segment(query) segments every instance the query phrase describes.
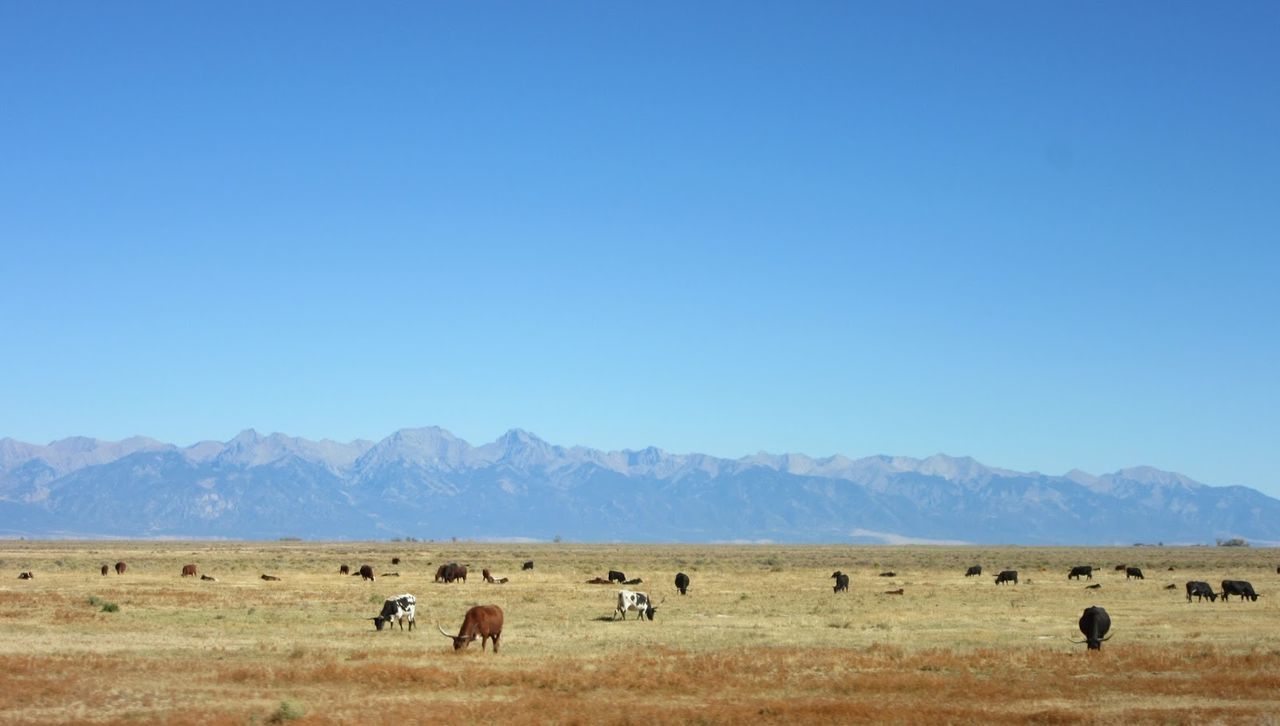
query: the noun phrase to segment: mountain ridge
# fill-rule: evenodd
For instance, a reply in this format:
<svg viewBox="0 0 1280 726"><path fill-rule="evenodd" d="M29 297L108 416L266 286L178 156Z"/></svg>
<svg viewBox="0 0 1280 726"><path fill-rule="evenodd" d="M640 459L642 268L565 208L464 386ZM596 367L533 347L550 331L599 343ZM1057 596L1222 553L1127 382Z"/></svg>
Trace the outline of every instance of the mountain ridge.
<svg viewBox="0 0 1280 726"><path fill-rule="evenodd" d="M970 457L938 454L922 458L880 455L860 458L759 453L732 459L696 453L672 454L656 447L610 451L554 445L525 430L512 428L491 442L476 446L437 426L400 429L379 441L319 441L247 429L226 442L204 441L182 447L139 436L114 442L75 436L41 445L0 438L0 536L210 536L251 539L296 536L358 540L391 536L659 541L776 541L780 542L931 541L1028 544L1119 544L1143 541L1202 542L1238 537L1260 542L1280 541L1280 502L1246 487L1214 487L1173 472L1138 465L1098 476L1075 469L1059 476L990 467Z"/></svg>

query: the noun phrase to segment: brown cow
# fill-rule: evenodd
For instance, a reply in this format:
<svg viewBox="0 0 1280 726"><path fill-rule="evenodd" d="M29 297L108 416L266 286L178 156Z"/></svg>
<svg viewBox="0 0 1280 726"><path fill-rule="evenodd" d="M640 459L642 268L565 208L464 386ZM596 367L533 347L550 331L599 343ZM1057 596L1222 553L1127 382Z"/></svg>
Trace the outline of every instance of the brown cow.
<svg viewBox="0 0 1280 726"><path fill-rule="evenodd" d="M190 576L193 577L197 576L197 568L195 564L188 564L183 566L181 574L184 577Z"/></svg>
<svg viewBox="0 0 1280 726"><path fill-rule="evenodd" d="M493 584L495 581L488 568L484 568L482 571L482 576L485 582Z"/></svg>
<svg viewBox="0 0 1280 726"><path fill-rule="evenodd" d="M350 575L350 569L348 565L344 564L339 567L339 573L342 575Z"/></svg>
<svg viewBox="0 0 1280 726"><path fill-rule="evenodd" d="M358 573L362 577L362 581L365 580L372 581L375 579L373 569L370 565L365 564L360 567Z"/></svg>
<svg viewBox="0 0 1280 726"><path fill-rule="evenodd" d="M904 595L904 588L900 588L895 590L886 591L882 594L891 595Z"/></svg>
<svg viewBox="0 0 1280 726"><path fill-rule="evenodd" d="M199 576L201 580L204 581L217 582L216 578L213 577L206 574L203 574Z"/></svg>
<svg viewBox="0 0 1280 726"><path fill-rule="evenodd" d="M108 565L104 564L101 567L101 575L103 576L107 576L109 572L109 568Z"/></svg>
<svg viewBox="0 0 1280 726"><path fill-rule="evenodd" d="M33 572L28 571L24 571L19 574L18 579L28 580L34 578Z"/></svg>
<svg viewBox="0 0 1280 726"><path fill-rule="evenodd" d="M503 612L501 608L495 605L484 605L471 607L467 612L462 625L457 636L450 635L438 625L441 634L453 640L455 650L459 650L468 646L474 640L479 638L482 642L482 653L488 640L492 640L495 655L498 650L503 623Z"/></svg>
<svg viewBox="0 0 1280 726"><path fill-rule="evenodd" d="M122 561L118 561L115 565L115 570L117 575L123 575L126 570L126 564Z"/></svg>
<svg viewBox="0 0 1280 726"><path fill-rule="evenodd" d="M400 558L398 557L393 557L391 561L391 565L396 565L400 564Z"/></svg>
<svg viewBox="0 0 1280 726"><path fill-rule="evenodd" d="M265 581L280 581L280 578L276 576L266 574L262 574L261 579Z"/></svg>

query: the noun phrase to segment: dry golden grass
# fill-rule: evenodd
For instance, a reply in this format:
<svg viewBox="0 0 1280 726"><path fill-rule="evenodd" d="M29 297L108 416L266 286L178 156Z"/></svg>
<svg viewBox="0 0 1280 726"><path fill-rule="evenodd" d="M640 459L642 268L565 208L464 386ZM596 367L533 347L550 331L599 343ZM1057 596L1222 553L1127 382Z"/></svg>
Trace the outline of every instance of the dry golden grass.
<svg viewBox="0 0 1280 726"><path fill-rule="evenodd" d="M0 549L0 723L91 722L239 723L293 720L297 723L359 722L604 723L857 722L931 723L1274 722L1280 710L1280 599L1274 598L1280 556L1273 550L1222 548L995 548L295 543L9 542ZM459 654L433 628L456 629L469 605L496 603L507 613L501 653L481 655L477 646ZM610 622L617 587L584 584L612 567L646 580L641 589L663 601L655 621ZM1263 596L1256 602L1186 603L1182 582L1250 579ZM1114 638L1097 654L1068 642L1083 607L1099 603L1112 613ZM376 632L369 621L384 597L405 592L418 596L418 631ZM435 565L448 561L468 562L474 572L466 584L433 584ZM371 583L336 573L342 563L402 574ZM1095 591L1065 577L1075 563L1101 566ZM852 575L849 594L832 594L830 574L838 568ZM1022 584L996 587L992 575L1001 568L1019 569ZM1122 563L1143 567L1148 579L1128 582L1111 568ZM680 569L694 581L688 597L677 596L671 580ZM219 579L214 583L178 576L186 562ZM98 574L101 563L128 562L125 576ZM479 579L482 566L512 582L491 586ZM964 567L978 562L991 574L965 579ZM35 580L16 580L22 570L34 571ZM525 559L536 560L534 571L519 570Z"/></svg>

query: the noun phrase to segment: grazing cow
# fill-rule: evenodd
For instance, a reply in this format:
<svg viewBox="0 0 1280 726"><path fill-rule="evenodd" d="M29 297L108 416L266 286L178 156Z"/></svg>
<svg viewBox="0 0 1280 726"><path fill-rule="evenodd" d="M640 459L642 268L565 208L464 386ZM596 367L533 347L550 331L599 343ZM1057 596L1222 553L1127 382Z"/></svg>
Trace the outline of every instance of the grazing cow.
<svg viewBox="0 0 1280 726"><path fill-rule="evenodd" d="M611 581L615 581L619 583L624 583L627 579L624 573L620 572L621 571L610 570L607 575L607 578Z"/></svg>
<svg viewBox="0 0 1280 726"><path fill-rule="evenodd" d="M276 576L266 574L262 574L261 579L265 581L280 581L280 578Z"/></svg>
<svg viewBox="0 0 1280 726"><path fill-rule="evenodd" d="M482 571L482 576L485 582L490 583L495 583L495 580L490 573L489 569L485 568Z"/></svg>
<svg viewBox="0 0 1280 726"><path fill-rule="evenodd" d="M618 592L618 602L614 616L615 620L619 614L625 620L627 611L635 609L638 613L638 619L648 618L652 622L656 613L656 607L646 593L632 591L623 589Z"/></svg>
<svg viewBox="0 0 1280 726"><path fill-rule="evenodd" d="M1208 598L1212 602L1216 601L1217 594L1213 592L1211 587L1207 582L1199 581L1188 581L1185 585L1187 596L1187 600L1190 604L1193 596L1197 597L1198 601L1203 601L1204 598Z"/></svg>
<svg viewBox="0 0 1280 726"><path fill-rule="evenodd" d="M117 575L123 575L126 570L126 562L120 561L115 564L115 570Z"/></svg>
<svg viewBox="0 0 1280 726"><path fill-rule="evenodd" d="M33 572L29 571L24 571L19 574L18 579L25 580L29 580L34 578Z"/></svg>
<svg viewBox="0 0 1280 726"><path fill-rule="evenodd" d="M391 564L396 565L400 564L400 558L398 557L393 557L391 561Z"/></svg>
<svg viewBox="0 0 1280 726"><path fill-rule="evenodd" d="M979 565L969 566L965 574L966 577L975 576L981 576L983 568Z"/></svg>
<svg viewBox="0 0 1280 726"><path fill-rule="evenodd" d="M406 593L386 598L380 614L372 619L377 630L381 631L385 625L394 622L398 622L403 632L406 619L411 632L414 628L416 617L416 598L411 594Z"/></svg>
<svg viewBox="0 0 1280 726"><path fill-rule="evenodd" d="M103 576L107 576L109 572L109 568L108 565L104 564L102 565L101 566L101 575Z"/></svg>
<svg viewBox="0 0 1280 726"><path fill-rule="evenodd" d="M1124 571L1127 569L1127 565L1122 564L1114 567L1115 572L1116 571Z"/></svg>
<svg viewBox="0 0 1280 726"><path fill-rule="evenodd" d="M884 577L895 577L897 572L891 571L885 571L887 572L882 572L877 576Z"/></svg>
<svg viewBox="0 0 1280 726"><path fill-rule="evenodd" d="M216 582L217 580L213 577L203 573L200 577L201 580L204 581Z"/></svg>
<svg viewBox="0 0 1280 726"><path fill-rule="evenodd" d="M899 589L888 591L886 591L882 594L891 595L904 595L904 588L900 588Z"/></svg>
<svg viewBox="0 0 1280 726"><path fill-rule="evenodd" d="M995 584L998 585L1010 582L1016 585L1018 584L1018 574L1016 570L1003 570L995 577Z"/></svg>
<svg viewBox="0 0 1280 726"><path fill-rule="evenodd" d="M608 585L615 584L610 579L597 577L590 580L586 581L586 584L597 584Z"/></svg>
<svg viewBox="0 0 1280 726"><path fill-rule="evenodd" d="M1126 580L1131 579L1145 579L1141 569L1138 567L1126 567L1125 571L1126 573Z"/></svg>
<svg viewBox="0 0 1280 726"><path fill-rule="evenodd" d="M522 566L522 570L530 570L534 569L534 563L531 559L530 561L525 561Z"/></svg>
<svg viewBox="0 0 1280 726"><path fill-rule="evenodd" d="M361 566L356 574L362 577L362 581L374 581L374 573L372 567L366 564Z"/></svg>
<svg viewBox="0 0 1280 726"><path fill-rule="evenodd" d="M1092 576L1093 566L1075 566L1069 571L1068 579L1078 579L1083 576L1092 581Z"/></svg>
<svg viewBox="0 0 1280 726"><path fill-rule="evenodd" d="M847 592L849 583L849 576L841 571L835 571L831 577L836 580L833 590L834 593Z"/></svg>
<svg viewBox="0 0 1280 726"><path fill-rule="evenodd" d="M197 568L195 564L187 564L182 567L181 576L185 577L189 576L193 577L197 576Z"/></svg>
<svg viewBox="0 0 1280 726"><path fill-rule="evenodd" d="M1256 602L1258 596L1249 582L1245 581L1224 580L1221 582L1222 590L1221 596L1225 602L1229 599L1228 595L1236 595L1243 599L1248 598L1252 601Z"/></svg>
<svg viewBox="0 0 1280 726"><path fill-rule="evenodd" d="M1094 584L1088 585L1084 588L1087 589L1095 589L1093 590L1101 589L1102 585L1100 583L1096 583Z"/></svg>
<svg viewBox="0 0 1280 726"><path fill-rule="evenodd" d="M675 585L680 595L685 595L689 587L690 580L687 574L680 572L675 577Z"/></svg>
<svg viewBox="0 0 1280 726"><path fill-rule="evenodd" d="M482 640L482 653L485 648L486 640L491 640L493 644L493 653L497 653L503 625L503 611L497 605L485 605L471 607L465 615L464 620L457 636L450 635L437 625L441 634L452 639L454 643L454 649L459 650L466 647L477 638Z"/></svg>
<svg viewBox="0 0 1280 726"><path fill-rule="evenodd" d="M457 580L466 581L468 572L466 566L453 563L445 564L443 574L438 571L445 583L451 583Z"/></svg>
<svg viewBox="0 0 1280 726"><path fill-rule="evenodd" d="M1076 643L1085 642L1089 650L1100 650L1102 642L1111 638L1107 635L1111 624L1109 616L1104 607L1092 606L1085 609L1078 623L1079 629L1085 637L1086 641L1071 641Z"/></svg>
<svg viewBox="0 0 1280 726"><path fill-rule="evenodd" d="M643 584L642 578L635 578L624 581L622 584L629 585L634 585Z"/></svg>
<svg viewBox="0 0 1280 726"><path fill-rule="evenodd" d="M350 567L346 564L342 564L339 569L339 575L350 575Z"/></svg>

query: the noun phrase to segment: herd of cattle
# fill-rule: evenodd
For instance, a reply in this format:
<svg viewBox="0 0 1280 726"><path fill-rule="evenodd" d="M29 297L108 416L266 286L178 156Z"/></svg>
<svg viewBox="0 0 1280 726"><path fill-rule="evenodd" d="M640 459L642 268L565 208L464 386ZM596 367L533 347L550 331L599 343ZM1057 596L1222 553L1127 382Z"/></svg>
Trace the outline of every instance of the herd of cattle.
<svg viewBox="0 0 1280 726"><path fill-rule="evenodd" d="M467 610L457 635L451 635L438 626L442 635L453 640L455 650L463 649L478 638L484 651L487 642L492 642L494 654L498 650L503 624L503 611L496 605L478 605ZM1214 603L1220 596L1225 603L1233 595L1256 602L1259 596L1249 581L1221 580L1221 592L1215 592L1207 581L1186 581L1185 586L1187 602L1208 600ZM403 593L385 599L381 612L371 619L379 632L388 624L397 623L403 632L407 621L410 632L415 628L417 600L413 594ZM1086 643L1090 650L1099 650L1102 642L1109 640L1111 620L1106 610L1096 605L1085 609L1077 624L1086 640L1071 642ZM658 604L646 593L621 588L612 619L626 619L627 612L636 611L638 620L654 620ZM438 566L434 582L441 583L467 582L467 565L451 562ZM642 578L628 579L622 571L609 570L606 577L587 580L586 584L642 584ZM375 581L374 569L366 563L353 572L347 564L339 566L339 574L361 577L365 581ZM1093 579L1095 566L1081 565L1070 568L1067 580ZM833 590L836 594L849 591L849 575L838 570L831 575L835 582ZM1001 570L995 577L995 585L1018 584L1018 570ZM1119 564L1114 569L1125 574L1125 580L1145 579L1141 568ZM690 577L680 571L673 581L679 595L686 595L690 589ZM481 572L485 583L506 584L510 578L495 578L487 567ZM198 572L196 564L186 564L181 569L181 577L196 577ZM981 564L966 568L965 577L981 576L983 571ZM125 575L127 563L120 561L113 566L116 575ZM31 570L19 573L19 579L29 580L35 578ZM112 568L107 564L101 564L101 576L107 576ZM261 574L263 581L280 581L278 576ZM533 560L522 564L522 571L533 570ZM883 594L903 595L904 587ZM200 574L201 580L217 582L216 578ZM881 572L881 577L895 577L895 572ZM1087 585L1087 589L1100 589L1101 583ZM398 565L401 558L394 557L391 564ZM385 578L399 573L382 573ZM1164 589L1176 589L1176 585L1169 585Z"/></svg>

